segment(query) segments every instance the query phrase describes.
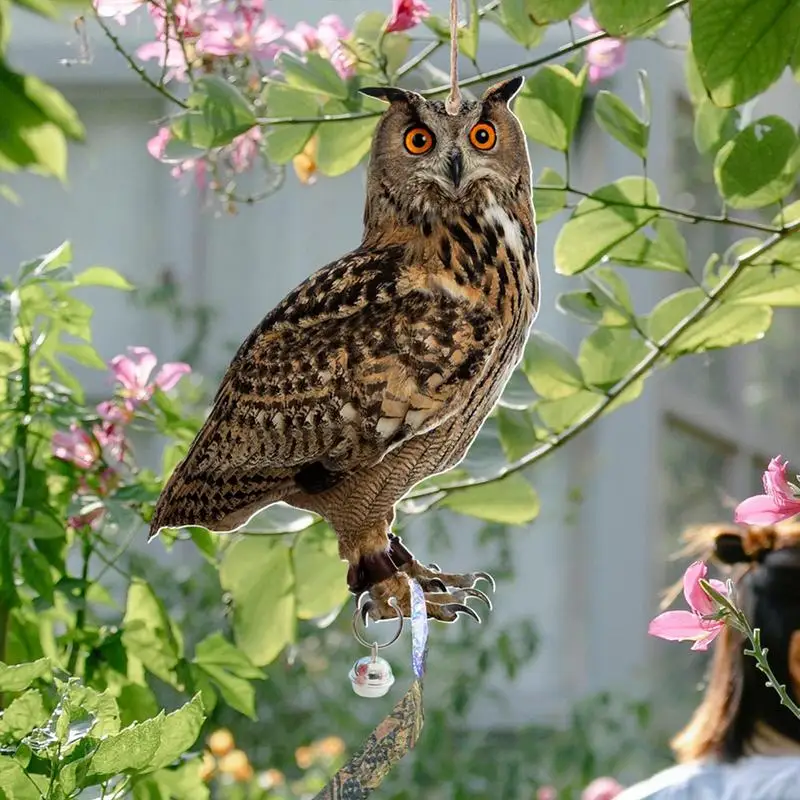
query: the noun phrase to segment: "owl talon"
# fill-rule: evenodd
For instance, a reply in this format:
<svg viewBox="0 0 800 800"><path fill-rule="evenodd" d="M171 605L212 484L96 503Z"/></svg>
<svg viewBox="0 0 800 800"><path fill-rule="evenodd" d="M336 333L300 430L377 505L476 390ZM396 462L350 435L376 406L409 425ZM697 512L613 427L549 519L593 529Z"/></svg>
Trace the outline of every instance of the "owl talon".
<svg viewBox="0 0 800 800"><path fill-rule="evenodd" d="M465 604L461 603L449 603L441 605L441 609L449 614L451 613L455 615L452 621L456 620L461 613L471 617L479 624L481 624L481 619L477 613L471 608Z"/></svg>
<svg viewBox="0 0 800 800"><path fill-rule="evenodd" d="M496 583L493 577L488 573L483 571L474 573L475 582L479 579L484 579L490 584L492 593L496 592Z"/></svg>
<svg viewBox="0 0 800 800"><path fill-rule="evenodd" d="M490 598L483 592L475 588L468 588L452 593L456 596L473 597L485 603L489 610L492 610L493 606Z"/></svg>
<svg viewBox="0 0 800 800"><path fill-rule="evenodd" d="M437 578L433 578L425 582L424 581L423 589L428 591L433 590L438 592L447 593L448 589L444 582Z"/></svg>

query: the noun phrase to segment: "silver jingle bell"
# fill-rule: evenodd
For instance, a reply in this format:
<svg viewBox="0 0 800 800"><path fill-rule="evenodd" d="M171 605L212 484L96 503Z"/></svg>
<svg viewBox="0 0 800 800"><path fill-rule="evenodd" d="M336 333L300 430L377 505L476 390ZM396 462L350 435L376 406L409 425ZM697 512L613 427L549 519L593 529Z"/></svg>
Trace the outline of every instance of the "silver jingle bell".
<svg viewBox="0 0 800 800"><path fill-rule="evenodd" d="M349 674L354 692L361 697L372 698L380 698L387 694L395 680L392 669L388 661L377 655L377 648L374 647L371 655L362 658L355 662Z"/></svg>

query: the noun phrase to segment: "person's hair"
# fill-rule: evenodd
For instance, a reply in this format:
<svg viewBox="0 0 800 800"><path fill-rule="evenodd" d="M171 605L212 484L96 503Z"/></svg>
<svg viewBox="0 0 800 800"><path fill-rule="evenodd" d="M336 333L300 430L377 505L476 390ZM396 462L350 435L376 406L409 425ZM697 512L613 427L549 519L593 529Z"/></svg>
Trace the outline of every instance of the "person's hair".
<svg viewBox="0 0 800 800"><path fill-rule="evenodd" d="M720 526L703 528L704 535L713 532L713 557L724 564L741 566L731 575L736 591L736 601L754 628L760 628L762 646L768 650L769 663L779 683L784 684L790 697L797 702L798 698L792 686L789 663L790 645L793 633L800 630L800 537L800 525L744 530ZM744 654L748 644L742 634L726 626L715 643L705 695L689 723L670 743L680 762L710 757L730 762L743 757L758 722L764 723L783 735L800 743L800 720L782 704L774 689L767 686L766 676L758 670L754 657Z"/></svg>

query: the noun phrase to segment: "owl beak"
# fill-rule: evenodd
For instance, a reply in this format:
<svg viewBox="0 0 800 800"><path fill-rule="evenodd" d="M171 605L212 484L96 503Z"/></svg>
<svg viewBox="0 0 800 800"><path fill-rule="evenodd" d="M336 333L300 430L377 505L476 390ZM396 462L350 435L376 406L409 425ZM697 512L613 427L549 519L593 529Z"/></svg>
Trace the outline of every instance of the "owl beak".
<svg viewBox="0 0 800 800"><path fill-rule="evenodd" d="M450 155L448 161L448 172L453 184L456 189L458 189L460 185L463 172L463 158L461 152L458 150L454 150Z"/></svg>

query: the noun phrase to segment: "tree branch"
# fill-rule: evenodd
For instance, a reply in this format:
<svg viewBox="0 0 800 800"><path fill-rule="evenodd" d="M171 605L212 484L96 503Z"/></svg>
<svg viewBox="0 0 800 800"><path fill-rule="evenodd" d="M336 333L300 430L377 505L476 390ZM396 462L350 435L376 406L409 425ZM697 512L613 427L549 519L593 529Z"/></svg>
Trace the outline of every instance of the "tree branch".
<svg viewBox="0 0 800 800"><path fill-rule="evenodd" d="M747 266L791 235L800 232L800 221L796 221L775 233L763 242L740 256L735 262L730 271L695 309L675 326L672 330L656 343L655 349L609 391L595 408L579 421L518 460L508 465L493 476L471 479L423 489L406 495L403 500L412 500L467 488L489 484L527 468L570 441L602 415L615 400L640 379L652 372L672 344L717 305ZM439 502L426 506L426 510Z"/></svg>

